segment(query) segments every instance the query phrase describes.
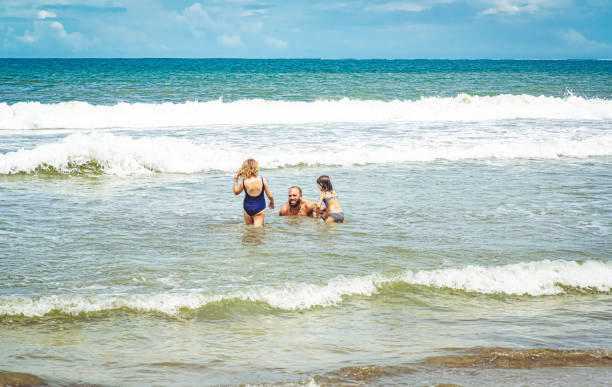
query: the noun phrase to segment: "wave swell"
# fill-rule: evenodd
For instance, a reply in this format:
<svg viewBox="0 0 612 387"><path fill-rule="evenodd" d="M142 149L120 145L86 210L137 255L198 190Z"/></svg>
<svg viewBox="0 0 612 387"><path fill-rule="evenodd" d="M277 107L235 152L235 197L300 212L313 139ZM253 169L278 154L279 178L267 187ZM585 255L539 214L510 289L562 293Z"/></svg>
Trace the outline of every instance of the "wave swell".
<svg viewBox="0 0 612 387"><path fill-rule="evenodd" d="M61 174L82 173L121 175L145 175L157 173L179 173L188 174L215 171L232 172L246 157L244 147L235 145L218 145L196 144L184 139L161 137L133 138L129 136L106 133L76 133L68 136L56 142L37 146L32 149L24 149L0 155L0 174L52 172ZM534 139L484 139L464 141L458 139L450 144L441 140L396 142L386 145L371 143L341 146L334 149L307 144L294 148L285 147L256 149L249 155L256 158L262 168L280 168L296 166L343 166L416 162L430 162L438 160L460 161L465 160L559 159L565 157L582 158L612 155L612 135L605 134L582 139L556 138L545 141Z"/></svg>
<svg viewBox="0 0 612 387"><path fill-rule="evenodd" d="M391 101L342 99L338 100L319 100L311 102L295 101L277 101L254 99L225 102L221 99L207 102L163 103L120 103L113 105L92 105L86 102L74 101L43 105L39 102L0 103L0 129L58 129L144 128L193 127L222 124L287 124L341 122L353 123L419 121L474 121L530 118L576 120L612 120L612 100L593 98L589 99L571 95L565 98L542 96L504 94L492 96L479 96L460 94L455 97L423 97L417 100L395 100Z"/></svg>
<svg viewBox="0 0 612 387"><path fill-rule="evenodd" d="M266 304L274 308L290 311L340 305L347 296L371 296L396 285L419 285L437 289L443 288L466 292L515 295L542 296L563 294L572 289L582 292L597 292L606 293L612 291L612 262L590 261L581 262L571 261L551 261L545 260L494 267L472 266L453 269L421 270L417 271L407 270L397 273L377 273L364 276L348 278L341 276L331 279L326 285L298 283L289 283L278 287L255 286L236 292L213 294L195 292L188 294L138 294L58 295L38 297L0 297L0 316L15 316L38 317L54 312L75 316L79 314L106 311L124 308L140 312L155 312L178 316L182 309L196 310L212 303L240 301Z"/></svg>

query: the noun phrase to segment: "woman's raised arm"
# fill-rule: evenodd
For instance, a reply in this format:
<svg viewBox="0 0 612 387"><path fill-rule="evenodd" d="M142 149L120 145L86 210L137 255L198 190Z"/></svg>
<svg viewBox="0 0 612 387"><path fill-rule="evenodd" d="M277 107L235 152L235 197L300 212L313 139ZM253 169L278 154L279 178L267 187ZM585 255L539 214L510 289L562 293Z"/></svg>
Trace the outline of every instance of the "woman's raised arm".
<svg viewBox="0 0 612 387"><path fill-rule="evenodd" d="M239 172L237 172L234 176L234 181L233 190L235 195L237 195L241 193L243 189L243 184L239 184L238 179L239 181Z"/></svg>

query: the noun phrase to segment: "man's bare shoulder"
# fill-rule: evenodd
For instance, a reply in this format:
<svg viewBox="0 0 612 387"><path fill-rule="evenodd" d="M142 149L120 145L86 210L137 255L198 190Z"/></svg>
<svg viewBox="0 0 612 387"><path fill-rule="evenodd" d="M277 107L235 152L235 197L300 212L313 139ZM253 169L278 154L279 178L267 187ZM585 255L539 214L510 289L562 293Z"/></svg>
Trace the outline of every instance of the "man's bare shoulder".
<svg viewBox="0 0 612 387"><path fill-rule="evenodd" d="M314 216L314 213L316 209L316 203L313 202L308 200L303 200L303 207L302 207L305 211L306 212L306 216Z"/></svg>
<svg viewBox="0 0 612 387"><path fill-rule="evenodd" d="M304 199L303 198L304 205L309 208L316 207L316 203L315 202Z"/></svg>

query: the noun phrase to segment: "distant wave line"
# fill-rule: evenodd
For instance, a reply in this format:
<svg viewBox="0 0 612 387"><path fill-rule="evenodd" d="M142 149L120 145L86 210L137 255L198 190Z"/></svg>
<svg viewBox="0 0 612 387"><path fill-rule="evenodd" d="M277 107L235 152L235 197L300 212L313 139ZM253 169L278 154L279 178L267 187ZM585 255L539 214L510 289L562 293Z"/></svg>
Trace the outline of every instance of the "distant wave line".
<svg viewBox="0 0 612 387"><path fill-rule="evenodd" d="M383 122L460 121L477 121L530 118L575 120L612 120L612 100L595 98L590 99L572 95L561 97L504 94L491 96L460 94L455 97L424 97L414 100L364 100L344 98L336 100L296 101L249 99L227 102L221 99L204 102L190 101L182 103L119 103L112 105L93 105L86 102L75 101L46 104L36 102L0 103L0 130L55 129L92 129L121 128L126 129L172 127L197 127L222 124L290 124L335 122L358 123Z"/></svg>

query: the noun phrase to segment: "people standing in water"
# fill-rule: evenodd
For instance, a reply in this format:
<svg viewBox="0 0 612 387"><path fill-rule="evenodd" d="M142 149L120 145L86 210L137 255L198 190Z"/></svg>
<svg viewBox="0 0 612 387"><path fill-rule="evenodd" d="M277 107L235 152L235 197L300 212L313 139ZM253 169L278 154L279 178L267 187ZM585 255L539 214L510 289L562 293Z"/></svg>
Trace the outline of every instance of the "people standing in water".
<svg viewBox="0 0 612 387"><path fill-rule="evenodd" d="M234 177L234 185L233 189L236 196L244 190L245 194L243 205L243 212L245 223L257 227L263 226L265 217L266 203L264 196L264 191L269 200L269 208L274 210L274 199L270 191L267 181L262 177L258 177L258 164L256 160L252 159L246 159L243 163L240 169L236 173ZM239 181L240 176L243 180L241 185Z"/></svg>
<svg viewBox="0 0 612 387"><path fill-rule="evenodd" d="M331 222L342 223L344 220L344 216L343 211L339 204L337 193L333 189L330 178L323 174L322 176L318 177L316 181L321 192L317 205L317 215L326 222ZM325 203L326 209L321 208L322 203Z"/></svg>

